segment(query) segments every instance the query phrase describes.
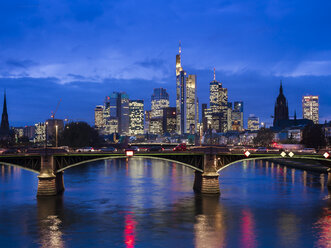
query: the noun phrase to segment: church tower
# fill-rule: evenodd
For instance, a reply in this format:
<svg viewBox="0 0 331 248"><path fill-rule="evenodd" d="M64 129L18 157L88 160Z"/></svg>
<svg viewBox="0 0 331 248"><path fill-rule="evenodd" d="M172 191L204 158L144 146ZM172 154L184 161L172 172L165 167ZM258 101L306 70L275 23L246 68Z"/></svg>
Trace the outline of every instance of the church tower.
<svg viewBox="0 0 331 248"><path fill-rule="evenodd" d="M280 83L280 87L279 94L276 101L275 105L274 114L274 118L273 125L274 127L278 127L279 125L279 121L282 120L289 120L288 108L288 104L286 99L283 93L282 80Z"/></svg>
<svg viewBox="0 0 331 248"><path fill-rule="evenodd" d="M4 94L4 98L3 109L1 122L0 131L0 137L3 138L8 137L9 135L9 125L7 109L6 98L6 91Z"/></svg>

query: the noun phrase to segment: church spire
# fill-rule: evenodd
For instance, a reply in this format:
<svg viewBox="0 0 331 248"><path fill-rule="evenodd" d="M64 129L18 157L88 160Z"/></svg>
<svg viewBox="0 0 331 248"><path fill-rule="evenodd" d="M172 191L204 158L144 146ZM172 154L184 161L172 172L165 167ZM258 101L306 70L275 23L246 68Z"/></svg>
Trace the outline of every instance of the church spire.
<svg viewBox="0 0 331 248"><path fill-rule="evenodd" d="M3 114L9 115L7 113L6 95L6 90L4 90L4 99L3 110Z"/></svg>
<svg viewBox="0 0 331 248"><path fill-rule="evenodd" d="M283 93L282 80L280 80L280 94L284 94Z"/></svg>
<svg viewBox="0 0 331 248"><path fill-rule="evenodd" d="M0 131L0 136L5 136L9 134L9 125L7 109L6 98L6 91L4 91L4 98L3 109L1 122Z"/></svg>

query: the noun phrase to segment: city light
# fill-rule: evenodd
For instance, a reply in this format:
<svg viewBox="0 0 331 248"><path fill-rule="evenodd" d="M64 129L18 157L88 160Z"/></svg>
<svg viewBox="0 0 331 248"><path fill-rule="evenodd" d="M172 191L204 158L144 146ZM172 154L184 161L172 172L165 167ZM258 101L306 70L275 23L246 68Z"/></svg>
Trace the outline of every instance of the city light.
<svg viewBox="0 0 331 248"><path fill-rule="evenodd" d="M329 158L330 156L331 155L327 152L326 152L322 155L326 158Z"/></svg>
<svg viewBox="0 0 331 248"><path fill-rule="evenodd" d="M125 152L127 157L132 157L134 155L134 151L132 150L126 150L126 152Z"/></svg>
<svg viewBox="0 0 331 248"><path fill-rule="evenodd" d="M283 157L287 156L285 155L287 154L283 151L280 155Z"/></svg>

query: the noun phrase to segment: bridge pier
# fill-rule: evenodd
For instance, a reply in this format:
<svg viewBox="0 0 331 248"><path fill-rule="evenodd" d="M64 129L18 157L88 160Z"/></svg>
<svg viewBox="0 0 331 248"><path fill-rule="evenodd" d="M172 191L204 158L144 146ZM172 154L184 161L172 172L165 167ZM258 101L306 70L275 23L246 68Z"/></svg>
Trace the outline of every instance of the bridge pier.
<svg viewBox="0 0 331 248"><path fill-rule="evenodd" d="M58 173L54 174L53 157L52 155L47 155L47 154L41 156L41 168L40 173L38 176L38 184L37 197L50 196L54 196L64 191L63 174L63 172Z"/></svg>
<svg viewBox="0 0 331 248"><path fill-rule="evenodd" d="M217 161L216 154L205 154L204 156L204 160L203 171L205 172L195 171L195 177L194 184L193 188L195 192L197 192L205 194L220 194L219 175L217 172Z"/></svg>
<svg viewBox="0 0 331 248"><path fill-rule="evenodd" d="M329 172L328 175L327 187L331 189L331 172Z"/></svg>

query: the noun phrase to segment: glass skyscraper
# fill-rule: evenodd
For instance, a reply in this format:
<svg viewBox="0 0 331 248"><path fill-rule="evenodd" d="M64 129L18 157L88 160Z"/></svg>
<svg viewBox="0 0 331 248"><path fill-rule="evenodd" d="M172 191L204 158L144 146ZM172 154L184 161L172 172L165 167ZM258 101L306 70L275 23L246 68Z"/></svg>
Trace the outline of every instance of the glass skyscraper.
<svg viewBox="0 0 331 248"><path fill-rule="evenodd" d="M176 117L177 133L180 134L189 133L192 128L196 132L198 117L197 115L198 111L196 92L196 75L189 75L187 78L186 74L181 65L181 44L179 47L179 52L176 56L176 112L177 116Z"/></svg>
<svg viewBox="0 0 331 248"><path fill-rule="evenodd" d="M129 122L130 124L129 115L129 99L128 95L124 92L113 92L110 97L109 101L110 107L110 117L112 118L116 118L118 121L118 132L122 135L129 135Z"/></svg>
<svg viewBox="0 0 331 248"><path fill-rule="evenodd" d="M130 115L129 113L130 122L129 131L130 135L134 135L143 134L144 132L144 101L142 100L130 100L129 105Z"/></svg>
<svg viewBox="0 0 331 248"><path fill-rule="evenodd" d="M152 96L151 97L151 118L162 118L163 112L163 108L169 107L169 96L165 89L163 88L155 88Z"/></svg>
<svg viewBox="0 0 331 248"><path fill-rule="evenodd" d="M212 119L211 128L216 130L218 132L227 132L228 128L228 94L227 89L222 87L222 83L216 80L216 76L215 69L214 67L214 80L210 82L210 108L212 116Z"/></svg>
<svg viewBox="0 0 331 248"><path fill-rule="evenodd" d="M319 122L319 97L317 96L307 95L309 96L303 96L302 101L302 106L303 118L306 119L312 120L314 123L314 124L318 124Z"/></svg>

